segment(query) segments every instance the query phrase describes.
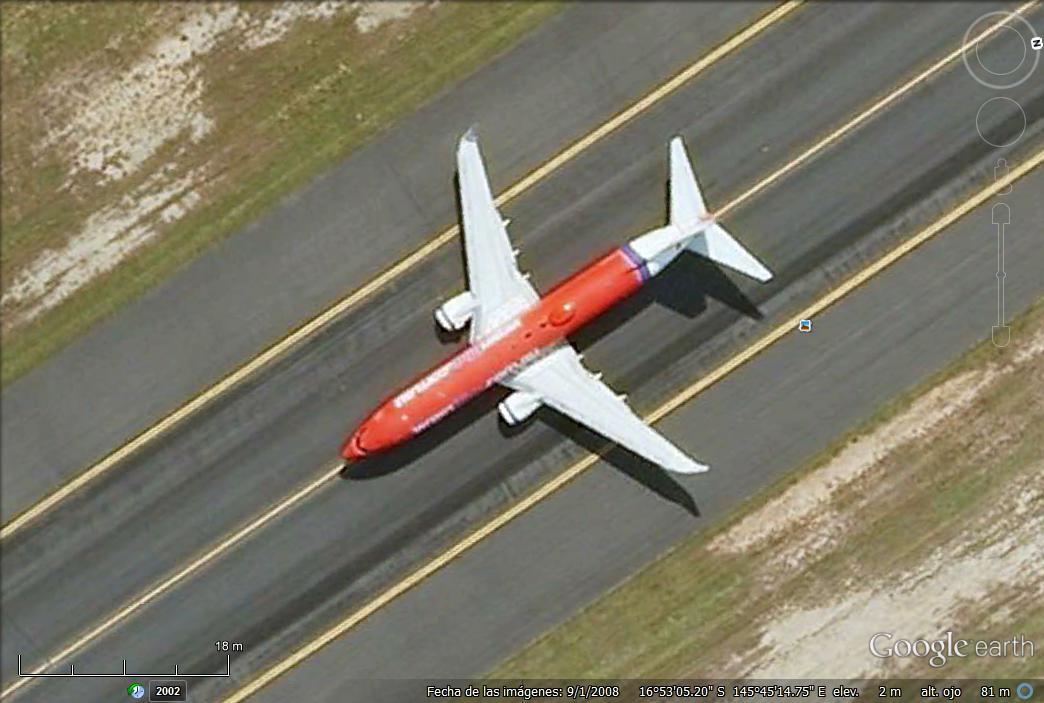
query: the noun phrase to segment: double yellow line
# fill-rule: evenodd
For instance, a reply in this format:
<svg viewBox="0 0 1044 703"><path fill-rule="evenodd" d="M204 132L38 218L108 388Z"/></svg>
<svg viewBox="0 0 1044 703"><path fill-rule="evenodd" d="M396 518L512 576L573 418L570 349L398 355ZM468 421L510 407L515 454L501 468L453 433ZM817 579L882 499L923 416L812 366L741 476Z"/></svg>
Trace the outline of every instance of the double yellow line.
<svg viewBox="0 0 1044 703"><path fill-rule="evenodd" d="M800 320L816 317L890 266L928 241L1000 192L1044 163L1044 149L1033 155L1029 160L1009 172L1006 177L981 190L925 228L774 329L750 346L663 403L643 418L650 423L657 422L724 378L786 336L793 334ZM597 463L602 458L595 453L584 457L457 543L294 652L224 699L222 703L237 703L246 699L425 580L486 538L559 490Z"/></svg>
<svg viewBox="0 0 1044 703"><path fill-rule="evenodd" d="M459 227L453 225L382 273L276 343L80 474L45 497L0 528L0 540L7 539L112 469L122 461L179 424L328 325L347 311L431 257L435 252L458 237ZM549 160L502 193L495 201L500 208L520 196L582 152L626 124L790 14L802 4L802 0L791 0L764 15L642 98Z"/></svg>

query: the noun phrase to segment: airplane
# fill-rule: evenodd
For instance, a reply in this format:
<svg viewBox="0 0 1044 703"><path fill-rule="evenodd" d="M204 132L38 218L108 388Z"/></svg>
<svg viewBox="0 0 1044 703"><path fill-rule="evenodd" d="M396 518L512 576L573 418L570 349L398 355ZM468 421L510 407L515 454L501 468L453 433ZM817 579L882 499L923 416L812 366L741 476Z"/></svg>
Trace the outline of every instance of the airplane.
<svg viewBox="0 0 1044 703"><path fill-rule="evenodd" d="M544 404L668 471L689 475L709 468L689 457L632 411L623 398L582 365L581 358L566 337L637 290L687 249L765 283L773 274L709 215L680 136L670 140L669 224L639 236L580 270L541 297L516 266L517 252L509 241L506 221L496 208L473 127L458 142L457 161L468 288L433 311L438 326L455 333L470 324L468 345L382 404L346 438L340 452L347 465L402 443L425 430L495 383L513 390L497 407L504 422L516 426Z"/></svg>

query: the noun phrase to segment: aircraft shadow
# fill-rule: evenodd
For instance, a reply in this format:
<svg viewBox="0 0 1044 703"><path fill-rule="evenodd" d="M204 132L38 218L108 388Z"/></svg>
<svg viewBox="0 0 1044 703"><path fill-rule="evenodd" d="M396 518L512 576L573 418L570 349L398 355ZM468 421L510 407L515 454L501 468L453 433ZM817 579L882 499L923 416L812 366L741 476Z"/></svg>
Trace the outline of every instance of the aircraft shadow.
<svg viewBox="0 0 1044 703"><path fill-rule="evenodd" d="M632 296L594 320L572 337L575 346L582 350L625 323L653 303L663 304L689 318L695 318L706 310L708 298L712 298L748 317L762 319L760 310L719 267L704 258L685 253L680 259ZM534 417L572 439L657 495L678 505L695 518L700 515L698 507L688 491L663 469L618 446L609 444L604 438L552 410L540 408ZM491 389L473 400L416 438L383 454L370 458L359 464L345 466L340 475L345 480L370 480L386 476L418 460L477 420L493 413L497 405L508 393L502 389ZM432 319L432 325L439 340L446 344L463 342L465 332L446 332ZM532 420L512 426L498 420L497 427L503 436L512 437L525 431Z"/></svg>
<svg viewBox="0 0 1044 703"><path fill-rule="evenodd" d="M542 407L528 420L513 426L497 419L496 425L502 436L512 437L527 431L534 419L547 425L556 432L569 438L662 498L678 505L695 518L700 515L697 505L687 490L666 471L618 446L608 443L606 439L552 410ZM340 478L349 481L367 481L387 476L416 461L476 421L494 414L497 403L505 396L505 392L491 391L480 396L414 439L387 452L367 459L359 464L348 464L340 471Z"/></svg>
<svg viewBox="0 0 1044 703"><path fill-rule="evenodd" d="M709 299L713 299L747 317L758 320L764 317L755 303L718 266L706 259L684 252L679 259L631 296L589 323L570 338L577 348L583 350L624 324L654 303L661 304L693 320L706 311Z"/></svg>
<svg viewBox="0 0 1044 703"><path fill-rule="evenodd" d="M560 433L568 437L591 453L597 455L618 470L660 497L677 505L694 517L699 517L700 513L696 502L690 494L669 472L617 445L610 443L603 437L553 410L542 408L534 414L540 420Z"/></svg>
<svg viewBox="0 0 1044 703"><path fill-rule="evenodd" d="M679 259L631 296L586 325L571 338L577 348L585 349L632 318L653 303L662 304L692 320L707 310L707 299L713 299L749 318L760 320L764 317L755 303L713 262L695 255L684 253ZM444 344L460 344L466 336L466 331L452 332L444 330L433 319L432 326L439 341Z"/></svg>
<svg viewBox="0 0 1044 703"><path fill-rule="evenodd" d="M466 330L453 331L444 329L434 318L433 313L431 322L435 335L440 343L446 345L454 344L459 346L466 339Z"/></svg>

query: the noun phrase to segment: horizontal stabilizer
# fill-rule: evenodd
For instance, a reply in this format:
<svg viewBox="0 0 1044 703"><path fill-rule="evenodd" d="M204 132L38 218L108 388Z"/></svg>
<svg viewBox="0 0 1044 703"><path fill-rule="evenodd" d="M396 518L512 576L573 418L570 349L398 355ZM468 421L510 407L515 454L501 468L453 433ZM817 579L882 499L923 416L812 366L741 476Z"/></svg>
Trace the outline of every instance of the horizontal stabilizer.
<svg viewBox="0 0 1044 703"><path fill-rule="evenodd" d="M761 282L770 280L773 274L765 266L740 244L718 223L712 223L703 229L688 245L688 249L711 260L736 270Z"/></svg>

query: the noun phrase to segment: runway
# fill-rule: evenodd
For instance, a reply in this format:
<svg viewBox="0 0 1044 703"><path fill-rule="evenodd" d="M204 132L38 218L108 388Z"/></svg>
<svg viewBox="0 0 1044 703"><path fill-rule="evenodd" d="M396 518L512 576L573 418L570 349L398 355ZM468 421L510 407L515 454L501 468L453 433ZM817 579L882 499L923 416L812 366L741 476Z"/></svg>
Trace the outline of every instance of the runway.
<svg viewBox="0 0 1044 703"><path fill-rule="evenodd" d="M690 7L654 3L624 11L616 4L585 4L567 10L509 52L347 159L259 222L228 240L2 393L0 512L4 524L51 490L148 427L345 294L358 288L456 220L452 153L457 138L468 125L478 124L497 188L513 183L673 74L771 9L766 3L722 3Z"/></svg>
<svg viewBox="0 0 1044 703"><path fill-rule="evenodd" d="M636 571L693 529L723 516L727 508L749 496L748 487L776 479L870 415L886 401L941 368L971 344L988 337L995 320L995 229L988 204L815 320L813 335L793 334L659 425L674 437L692 435L717 466L705 482L685 481L701 513L698 519L658 497L604 462L506 528L249 700L267 703L305 697L316 701L421 699L432 678L480 676L517 649L517 640L530 641ZM1044 209L1038 195L1044 187L1044 171L1039 170L1018 184L1004 201L1012 207L1013 225L1008 230L1008 291L1013 312L1041 294L1040 266L1044 265L1039 225ZM729 424L742 428L743 443L721 429Z"/></svg>
<svg viewBox="0 0 1044 703"><path fill-rule="evenodd" d="M430 308L462 284L459 250L451 247L352 312L294 354L222 399L4 547L4 682L15 650L38 659L215 539L315 474L336 448L336 438L393 386L450 352L433 335ZM204 670L215 665L212 641L225 638L248 646L233 668L242 679L434 551L579 453L562 431L584 446L601 444L550 415L504 438L492 415L492 396L443 430L379 466L389 472L366 480L333 482L241 547L76 656L77 668L108 670L130 651L148 669ZM666 135L685 134L711 204L726 200L920 66L952 47L982 6L928 6L911 16L909 6L845 7L822 7L795 17L584 154L506 209L524 263L541 289L615 243L663 219ZM779 274L773 286L762 289L695 261L679 262L663 281L580 340L589 362L643 409L734 350L794 307L824 291L840 272L882 249L992 173L993 150L974 134L975 112L992 92L971 80L959 65L731 216L728 225ZM486 659L501 655L622 576L672 540L717 515L874 409L898 381L958 352L967 339L957 322L943 323L943 343L912 365L894 339L857 337L854 329L875 329L886 308L849 317L843 342L865 341L844 363L899 356L853 383L852 367L800 387L826 404L830 420L803 432L781 404L794 389L734 391L732 414L698 416L698 424L664 422L664 432L718 469L712 482L686 482L702 517L694 524L678 486L621 458L615 461L639 481L599 468L539 509L545 511L590 482L599 489L565 513L527 515L529 546L479 578L455 568L455 598L494 610L537 547L574 559L560 578L534 568L527 577L543 581L543 599L516 598L519 608L461 633L488 645ZM338 661L343 676L391 676L384 667L417 661L415 675L480 673L482 660L416 635L404 640L399 620L374 618L357 631L377 637ZM602 541L597 529L573 528L563 544L584 535L583 554L547 549L548 541L568 521L626 525L635 519L632 539ZM1009 93L1023 104L1032 125L1016 149L1039 143L1040 87L1026 84ZM977 300L976 278L962 277L939 289L947 308L960 309L961 295ZM430 593L423 602L430 619L456 614L453 599ZM1039 290L1039 277L1011 272L1024 300ZM796 380L776 365L758 378L766 388ZM772 428L754 443L729 441L753 425ZM30 688L25 700L58 692L61 682ZM945 263L971 267L975 254L955 252ZM487 163L495 185L503 168L491 147ZM204 701L229 688L223 686L198 687ZM1033 264L1033 252L1022 252L1018 266ZM451 179L440 196L452 207ZM490 578L502 588L473 589ZM451 159L451 146L431 159ZM434 621L411 614L417 627Z"/></svg>

